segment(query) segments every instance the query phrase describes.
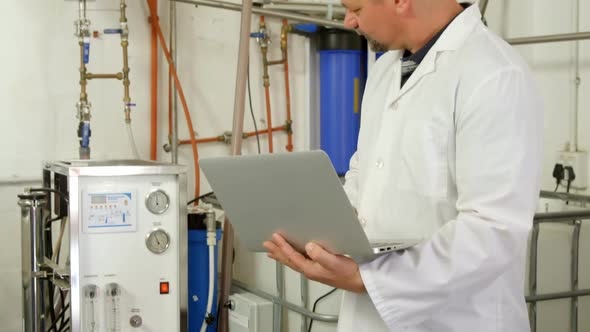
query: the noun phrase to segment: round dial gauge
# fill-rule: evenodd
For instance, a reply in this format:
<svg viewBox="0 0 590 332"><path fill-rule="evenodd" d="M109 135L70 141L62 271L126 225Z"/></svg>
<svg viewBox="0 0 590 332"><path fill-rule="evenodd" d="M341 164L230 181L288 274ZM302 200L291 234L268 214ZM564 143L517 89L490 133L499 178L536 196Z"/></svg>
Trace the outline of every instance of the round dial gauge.
<svg viewBox="0 0 590 332"><path fill-rule="evenodd" d="M170 201L169 196L162 190L156 190L149 193L146 198L146 206L149 211L155 214L162 214L168 209Z"/></svg>
<svg viewBox="0 0 590 332"><path fill-rule="evenodd" d="M162 253L167 250L170 244L170 237L168 233L162 229L155 229L147 235L146 240L146 245L149 250L154 253L158 254Z"/></svg>

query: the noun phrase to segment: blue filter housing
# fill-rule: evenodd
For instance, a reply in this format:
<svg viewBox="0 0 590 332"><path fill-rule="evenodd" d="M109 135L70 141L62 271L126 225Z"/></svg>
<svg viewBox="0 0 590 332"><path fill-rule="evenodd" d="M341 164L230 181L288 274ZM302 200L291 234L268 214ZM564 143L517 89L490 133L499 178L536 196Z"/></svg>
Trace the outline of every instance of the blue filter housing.
<svg viewBox="0 0 590 332"><path fill-rule="evenodd" d="M362 96L366 80L367 62L366 41L355 33L347 31L330 29L320 32L319 48L320 66L320 146L329 156L338 175L342 176L348 171L350 158L356 150L360 124L360 113Z"/></svg>
<svg viewBox="0 0 590 332"><path fill-rule="evenodd" d="M204 221L205 214L200 213L188 214L188 327L189 332L199 332L206 314L208 290L209 286L209 249L207 245L207 233ZM217 291L218 287L217 280L218 252L218 246L216 245L214 251L215 251L214 274L214 294L212 310L212 315L213 319L212 324L207 327L206 332L217 332L217 322L218 296ZM218 223L216 234L217 242L219 242L222 232Z"/></svg>

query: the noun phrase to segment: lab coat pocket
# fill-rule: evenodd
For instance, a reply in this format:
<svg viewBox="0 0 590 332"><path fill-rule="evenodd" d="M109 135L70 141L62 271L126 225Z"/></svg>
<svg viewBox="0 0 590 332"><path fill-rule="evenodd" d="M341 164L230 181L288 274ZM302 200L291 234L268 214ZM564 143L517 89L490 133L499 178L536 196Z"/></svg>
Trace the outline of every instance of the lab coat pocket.
<svg viewBox="0 0 590 332"><path fill-rule="evenodd" d="M398 184L400 189L408 191L424 196L442 198L447 196L448 167L447 154L449 128L443 118L432 115L426 118L416 117L407 121L404 126L402 139L400 167L400 174L398 174Z"/></svg>

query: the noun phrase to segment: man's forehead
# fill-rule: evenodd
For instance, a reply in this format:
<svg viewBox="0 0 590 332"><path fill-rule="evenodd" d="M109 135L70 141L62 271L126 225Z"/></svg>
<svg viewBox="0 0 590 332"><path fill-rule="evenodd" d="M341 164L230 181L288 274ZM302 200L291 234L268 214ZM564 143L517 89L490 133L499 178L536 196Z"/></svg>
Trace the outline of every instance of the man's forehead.
<svg viewBox="0 0 590 332"><path fill-rule="evenodd" d="M353 6L358 5L363 2L361 1L363 0L341 0L342 5L347 8Z"/></svg>

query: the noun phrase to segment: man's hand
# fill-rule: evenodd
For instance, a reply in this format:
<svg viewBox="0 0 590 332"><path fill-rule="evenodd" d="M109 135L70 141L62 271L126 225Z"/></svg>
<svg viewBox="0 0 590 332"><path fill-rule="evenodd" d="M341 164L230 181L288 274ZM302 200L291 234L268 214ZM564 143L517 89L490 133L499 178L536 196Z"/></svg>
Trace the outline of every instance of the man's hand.
<svg viewBox="0 0 590 332"><path fill-rule="evenodd" d="M360 274L358 265L350 258L340 255L335 255L323 249L320 245L310 242L305 247L308 258L296 251L283 237L278 234L273 234L272 239L263 243L263 245L268 251L267 256L288 266L292 269L305 275L308 279L320 282L330 286L358 293L364 293L366 290Z"/></svg>

